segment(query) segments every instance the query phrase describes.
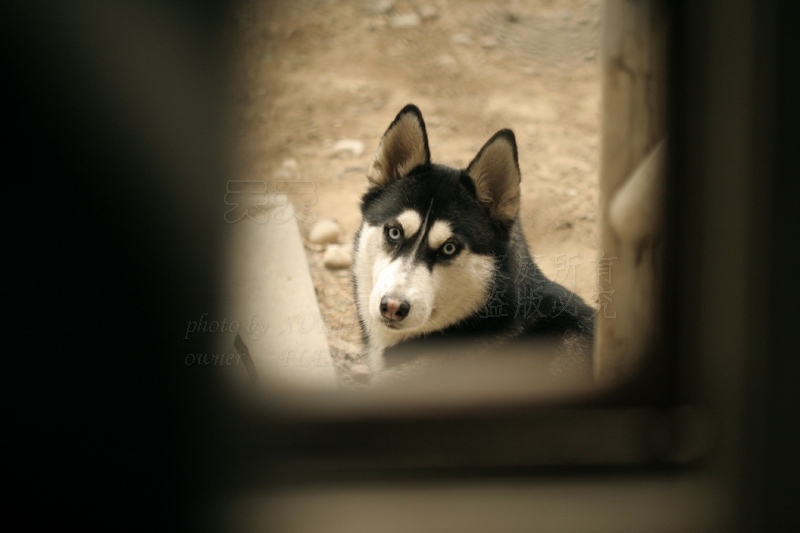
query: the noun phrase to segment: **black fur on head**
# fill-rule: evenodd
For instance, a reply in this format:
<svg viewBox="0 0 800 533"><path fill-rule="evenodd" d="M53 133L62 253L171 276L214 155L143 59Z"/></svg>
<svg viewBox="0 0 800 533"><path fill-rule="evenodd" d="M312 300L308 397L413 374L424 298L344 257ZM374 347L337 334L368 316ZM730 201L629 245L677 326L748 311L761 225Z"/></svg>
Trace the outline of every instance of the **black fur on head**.
<svg viewBox="0 0 800 533"><path fill-rule="evenodd" d="M515 137L511 130L505 129L499 131L488 140L465 170L461 172L471 183L462 185L473 192L478 201L487 211L492 220L510 227L516 219L519 208L520 188L520 175ZM432 168L426 128L421 112L414 104L408 104L400 111L384 134L366 176L375 189L384 188L405 178Z"/></svg>

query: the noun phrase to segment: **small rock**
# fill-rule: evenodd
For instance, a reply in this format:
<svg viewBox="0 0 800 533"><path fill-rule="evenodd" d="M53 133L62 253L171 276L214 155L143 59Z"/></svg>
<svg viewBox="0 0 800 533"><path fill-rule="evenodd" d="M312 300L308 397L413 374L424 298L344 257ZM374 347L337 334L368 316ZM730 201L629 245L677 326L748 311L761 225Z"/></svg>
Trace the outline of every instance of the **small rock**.
<svg viewBox="0 0 800 533"><path fill-rule="evenodd" d="M433 5L428 4L421 6L418 9L420 17L424 20L432 20L437 19L439 15L437 7Z"/></svg>
<svg viewBox="0 0 800 533"><path fill-rule="evenodd" d="M485 36L481 38L481 46L488 49L491 48L495 48L500 44L497 38L493 36Z"/></svg>
<svg viewBox="0 0 800 533"><path fill-rule="evenodd" d="M416 27L420 25L421 21L419 16L414 12L408 12L410 13L405 13L393 15L390 19L389 24L391 27L400 29Z"/></svg>
<svg viewBox="0 0 800 533"><path fill-rule="evenodd" d="M379 0L374 3L372 8L372 12L377 15L384 15L389 13L394 7L395 1L393 0Z"/></svg>
<svg viewBox="0 0 800 533"><path fill-rule="evenodd" d="M340 227L334 220L325 218L327 219L321 219L317 222L314 225L309 232L309 241L315 244L326 244L338 242L340 233Z"/></svg>
<svg viewBox="0 0 800 533"><path fill-rule="evenodd" d="M571 197L575 197L578 195L578 191L576 188L572 187L568 189L567 188L566 194Z"/></svg>
<svg viewBox="0 0 800 533"><path fill-rule="evenodd" d="M332 244L327 247L323 257L323 263L326 268L333 269L339 269L348 268L352 262L352 258L351 251L345 246L334 244Z"/></svg>
<svg viewBox="0 0 800 533"><path fill-rule="evenodd" d="M329 332L329 344L331 348L340 358L349 359L352 361L356 361L363 350L356 344L337 337L336 333L342 332L342 328L333 327Z"/></svg>
<svg viewBox="0 0 800 533"><path fill-rule="evenodd" d="M368 366L364 364L355 364L350 366L350 373L354 378L365 377L370 376L371 372Z"/></svg>
<svg viewBox="0 0 800 533"><path fill-rule="evenodd" d="M454 43L467 46L472 44L472 40L470 36L466 34L462 33L452 35L452 40Z"/></svg>
<svg viewBox="0 0 800 533"><path fill-rule="evenodd" d="M274 193L272 196L272 204L276 206L283 206L288 205L289 201L288 195L284 193Z"/></svg>
<svg viewBox="0 0 800 533"><path fill-rule="evenodd" d="M275 171L273 176L275 180L280 181L286 181L290 180L294 177L295 173L294 169L288 166L284 166Z"/></svg>
<svg viewBox="0 0 800 533"><path fill-rule="evenodd" d="M282 167L292 169L296 169L298 165L297 160L293 158L286 158L282 163Z"/></svg>
<svg viewBox="0 0 800 533"><path fill-rule="evenodd" d="M438 66L446 68L457 68L458 65L456 59L452 56L448 54L444 54L437 57L435 61Z"/></svg>
<svg viewBox="0 0 800 533"><path fill-rule="evenodd" d="M369 31L373 31L381 29L386 26L386 21L384 17L380 16L375 16L365 21L365 28Z"/></svg>
<svg viewBox="0 0 800 533"><path fill-rule="evenodd" d="M341 139L335 143L332 150L334 154L339 154L345 152L350 152L353 156L358 157L364 153L364 144L362 141L354 139Z"/></svg>

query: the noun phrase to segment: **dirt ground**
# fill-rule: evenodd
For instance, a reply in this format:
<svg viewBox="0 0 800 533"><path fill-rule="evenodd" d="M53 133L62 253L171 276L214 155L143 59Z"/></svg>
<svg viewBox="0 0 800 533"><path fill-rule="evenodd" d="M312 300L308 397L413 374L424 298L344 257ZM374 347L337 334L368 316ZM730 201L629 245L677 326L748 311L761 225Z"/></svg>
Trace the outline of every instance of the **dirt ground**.
<svg viewBox="0 0 800 533"><path fill-rule="evenodd" d="M267 180L271 192L288 192L296 207L300 230L305 238L316 219L333 217L343 228L339 242L349 246L360 222L359 201L367 186L365 174L381 136L399 110L408 102L419 105L426 122L433 161L464 168L494 131L508 127L516 133L522 177L522 224L536 261L546 274L596 306L596 279L600 97L598 54L601 19L600 0L501 1L493 0L296 0L249 2L241 6L231 24L231 34L240 52L237 116L244 128L238 152L242 179ZM323 246L306 243L307 257L340 379L346 383L357 360L360 334L355 314L349 270L328 270L322 265ZM339 140L360 141L365 149L337 151L333 148Z"/></svg>

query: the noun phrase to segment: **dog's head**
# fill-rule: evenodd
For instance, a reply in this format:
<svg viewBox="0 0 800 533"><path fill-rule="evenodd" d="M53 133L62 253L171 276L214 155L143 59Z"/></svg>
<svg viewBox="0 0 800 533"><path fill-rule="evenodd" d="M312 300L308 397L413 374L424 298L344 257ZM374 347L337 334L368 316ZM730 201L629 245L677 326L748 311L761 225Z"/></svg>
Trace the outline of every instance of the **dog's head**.
<svg viewBox="0 0 800 533"><path fill-rule="evenodd" d="M363 222L356 241L354 264L358 310L369 335L381 337L383 345L391 345L406 338L444 329L480 311L487 304L499 261L507 254L510 231L518 216L520 176L515 139L511 130L500 130L484 145L466 169L457 169L431 163L426 129L421 113L415 105L408 105L400 111L383 136L367 175L371 186L362 199Z"/></svg>

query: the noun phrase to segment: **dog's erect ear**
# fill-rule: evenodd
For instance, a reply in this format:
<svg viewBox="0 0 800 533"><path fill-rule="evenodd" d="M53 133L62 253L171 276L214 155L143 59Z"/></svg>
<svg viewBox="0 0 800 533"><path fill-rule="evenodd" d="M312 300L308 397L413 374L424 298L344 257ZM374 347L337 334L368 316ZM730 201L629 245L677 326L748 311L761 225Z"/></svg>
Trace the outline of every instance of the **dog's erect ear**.
<svg viewBox="0 0 800 533"><path fill-rule="evenodd" d="M368 171L367 176L370 182L380 187L386 186L392 181L403 177L417 166L430 163L430 154L424 121L420 111L413 103L404 107L396 117L384 134Z"/></svg>
<svg viewBox="0 0 800 533"><path fill-rule="evenodd" d="M509 224L516 218L520 202L520 175L515 137L511 130L505 129L496 133L481 149L466 170L476 187L479 201L488 208L491 218Z"/></svg>

